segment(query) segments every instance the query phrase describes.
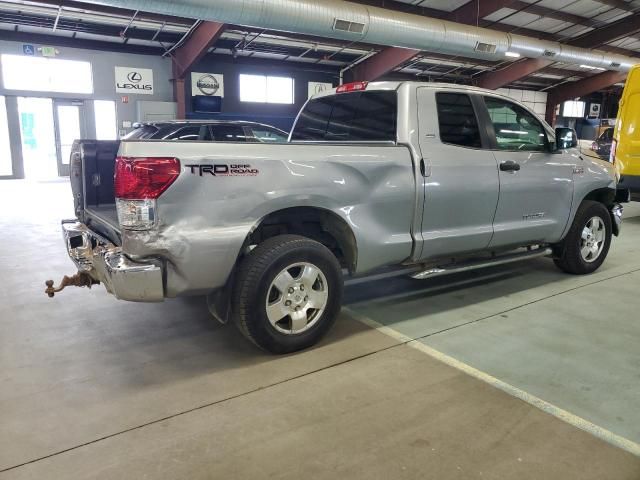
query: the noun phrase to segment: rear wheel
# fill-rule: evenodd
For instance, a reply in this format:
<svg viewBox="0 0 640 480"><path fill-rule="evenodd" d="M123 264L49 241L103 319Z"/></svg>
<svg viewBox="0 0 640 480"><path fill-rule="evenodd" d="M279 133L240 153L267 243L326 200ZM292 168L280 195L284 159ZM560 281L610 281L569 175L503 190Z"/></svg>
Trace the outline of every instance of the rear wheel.
<svg viewBox="0 0 640 480"><path fill-rule="evenodd" d="M318 242L297 235L284 235L271 238L260 244L244 258L239 269L234 290L234 319L241 332L258 346L273 353L287 353L308 347L320 340L333 324L341 306L343 283L341 270L338 260L326 247Z"/></svg>
<svg viewBox="0 0 640 480"><path fill-rule="evenodd" d="M579 208L569 232L561 244L557 246L559 256L555 260L556 265L564 271L573 274L588 274L598 269L604 261L609 251L612 235L612 226L610 214L606 207L601 203L593 201L585 201Z"/></svg>

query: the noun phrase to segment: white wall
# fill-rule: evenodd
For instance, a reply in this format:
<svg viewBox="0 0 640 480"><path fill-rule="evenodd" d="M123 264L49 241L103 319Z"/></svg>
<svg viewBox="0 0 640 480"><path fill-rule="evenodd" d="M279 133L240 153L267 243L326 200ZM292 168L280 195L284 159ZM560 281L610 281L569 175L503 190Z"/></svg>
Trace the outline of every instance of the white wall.
<svg viewBox="0 0 640 480"><path fill-rule="evenodd" d="M533 110L539 115L544 118L546 111L547 97L547 93L528 90L511 89L505 88L499 88L497 91L514 99L523 103Z"/></svg>

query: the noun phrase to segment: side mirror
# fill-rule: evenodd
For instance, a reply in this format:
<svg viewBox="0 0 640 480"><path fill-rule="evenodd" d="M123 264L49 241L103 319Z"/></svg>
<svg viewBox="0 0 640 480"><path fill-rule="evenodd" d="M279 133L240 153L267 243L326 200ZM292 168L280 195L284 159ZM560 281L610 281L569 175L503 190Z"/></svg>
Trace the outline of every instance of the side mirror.
<svg viewBox="0 0 640 480"><path fill-rule="evenodd" d="M574 129L564 127L560 127L555 129L556 139L556 144L558 149L564 149L573 148L577 147L578 143L577 134Z"/></svg>

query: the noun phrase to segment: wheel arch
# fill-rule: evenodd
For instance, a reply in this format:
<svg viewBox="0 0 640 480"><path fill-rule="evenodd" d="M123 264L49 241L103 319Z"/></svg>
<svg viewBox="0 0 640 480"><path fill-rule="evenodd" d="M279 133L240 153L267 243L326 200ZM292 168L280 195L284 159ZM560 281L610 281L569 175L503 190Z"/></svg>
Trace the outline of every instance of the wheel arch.
<svg viewBox="0 0 640 480"><path fill-rule="evenodd" d="M581 204L585 201L595 201L603 204L609 212L612 226L612 233L616 236L618 236L620 232L620 228L618 222L616 221L613 209L616 203L616 190L608 187L595 189L586 194L580 204Z"/></svg>
<svg viewBox="0 0 640 480"><path fill-rule="evenodd" d="M309 206L298 206L276 210L265 215L255 224L246 238L242 251L246 252L252 245L256 245L271 237L286 234L297 234L319 242L331 250L338 259L342 267L352 272L356 271L358 251L356 238L351 228L345 220L333 211L324 208Z"/></svg>
<svg viewBox="0 0 640 480"><path fill-rule="evenodd" d="M597 201L603 204L608 207L612 205L615 201L616 194L616 190L608 187L603 187L592 190L585 195L581 200L580 204L587 200Z"/></svg>

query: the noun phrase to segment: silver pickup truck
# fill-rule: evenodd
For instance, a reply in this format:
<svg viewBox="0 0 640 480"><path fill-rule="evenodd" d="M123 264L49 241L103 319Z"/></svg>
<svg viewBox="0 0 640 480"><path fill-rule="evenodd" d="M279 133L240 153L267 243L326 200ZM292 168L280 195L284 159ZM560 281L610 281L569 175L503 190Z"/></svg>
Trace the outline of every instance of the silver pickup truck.
<svg viewBox="0 0 640 480"><path fill-rule="evenodd" d="M122 141L115 164L111 152L75 151L71 157L72 185L77 218L61 222L67 250L80 271L57 287L47 281L49 296L67 285L90 286L100 282L120 300L149 302L185 295L204 295L214 316L223 322L232 320L245 336L264 349L283 354L313 345L329 330L340 309L344 281L404 274L417 279L548 255L565 272L585 275L599 268L609 251L612 235L620 232L622 214L614 170L610 163L579 155L574 131L563 127L555 131L524 106L496 92L456 85L409 82L358 82L316 95L301 109L287 144L176 142L158 140Z"/></svg>

